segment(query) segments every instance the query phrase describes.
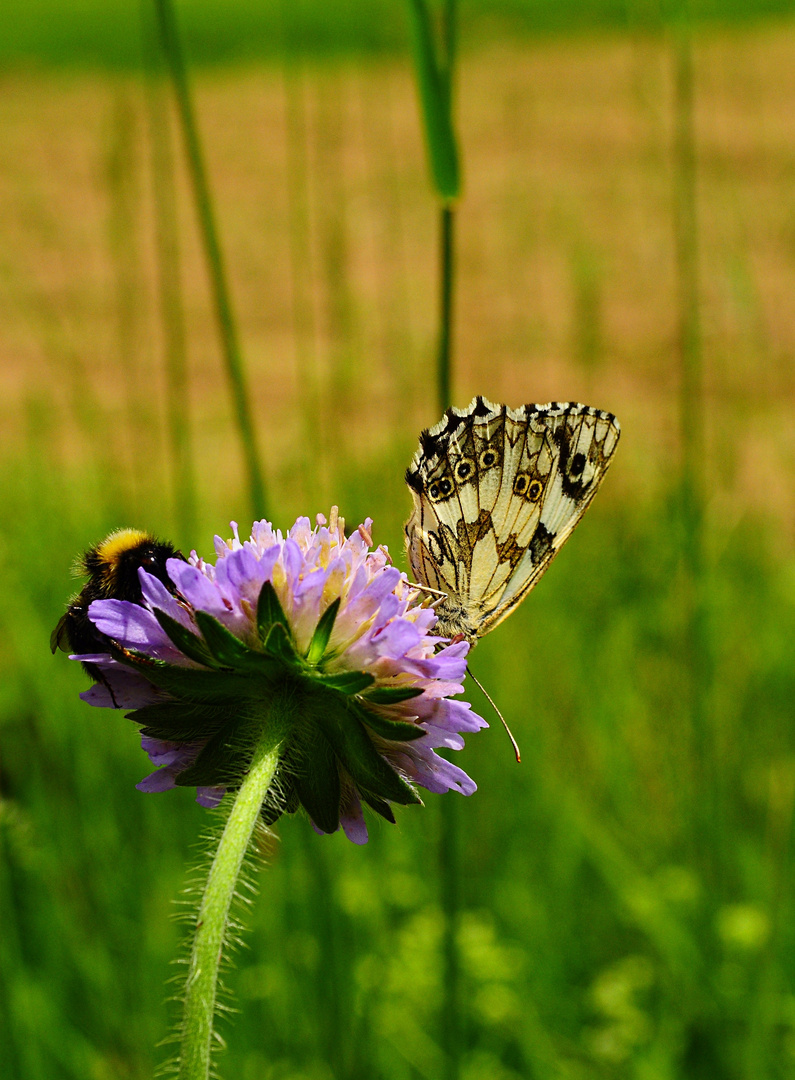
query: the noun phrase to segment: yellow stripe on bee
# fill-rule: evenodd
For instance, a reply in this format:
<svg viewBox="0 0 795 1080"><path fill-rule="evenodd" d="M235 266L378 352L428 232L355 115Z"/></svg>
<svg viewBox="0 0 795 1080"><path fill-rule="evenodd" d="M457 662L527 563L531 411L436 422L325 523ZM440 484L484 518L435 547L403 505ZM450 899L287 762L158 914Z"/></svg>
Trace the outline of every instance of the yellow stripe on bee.
<svg viewBox="0 0 795 1080"><path fill-rule="evenodd" d="M150 534L136 529L125 528L114 531L95 548L97 558L100 564L98 571L98 584L105 596L113 596L117 587L117 579L120 560L124 554L151 540Z"/></svg>
<svg viewBox="0 0 795 1080"><path fill-rule="evenodd" d="M112 533L96 547L96 552L99 559L111 566L116 564L120 556L144 542L150 539L149 534L139 530L126 528L117 530Z"/></svg>

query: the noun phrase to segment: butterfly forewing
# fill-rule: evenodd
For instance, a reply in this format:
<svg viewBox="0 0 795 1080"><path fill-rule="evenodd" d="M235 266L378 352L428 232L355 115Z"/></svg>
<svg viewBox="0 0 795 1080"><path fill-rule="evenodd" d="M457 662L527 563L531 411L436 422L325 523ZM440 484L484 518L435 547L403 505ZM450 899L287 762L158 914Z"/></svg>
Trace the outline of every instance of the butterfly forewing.
<svg viewBox="0 0 795 1080"><path fill-rule="evenodd" d="M441 422L421 436L420 446L406 475L414 500L414 510L405 528L408 556L412 574L419 583L448 594L437 608L440 635L460 634L472 640L486 633L510 613L540 578L588 506L606 472L619 437L620 428L613 414L578 404L527 405L515 411L478 397L464 410L449 410Z"/></svg>

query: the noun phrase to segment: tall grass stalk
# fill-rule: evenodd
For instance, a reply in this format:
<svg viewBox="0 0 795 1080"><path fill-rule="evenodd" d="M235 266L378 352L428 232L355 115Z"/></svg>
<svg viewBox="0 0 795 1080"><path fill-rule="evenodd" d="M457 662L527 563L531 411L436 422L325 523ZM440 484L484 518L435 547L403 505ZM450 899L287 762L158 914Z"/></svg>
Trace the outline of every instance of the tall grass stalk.
<svg viewBox="0 0 795 1080"><path fill-rule="evenodd" d="M439 412L452 405L452 350L455 247L455 203L460 193L459 157L453 118L453 74L456 48L457 0L444 0L438 32L434 29L430 8L426 0L409 0L412 23L416 77L420 100L431 179L439 202L440 241L439 258L439 322L437 356L437 389ZM460 1010L460 969L457 938L460 920L460 841L459 810L455 799L443 799L440 808L439 864L442 908L444 915L443 951L444 959L444 990L441 1008L442 1023L441 1040L445 1055L446 1080L457 1080L460 1074L462 1033Z"/></svg>
<svg viewBox="0 0 795 1080"><path fill-rule="evenodd" d="M153 203L155 215L158 296L164 346L167 393L167 418L171 455L175 535L181 544L193 543L197 519L196 475L191 423L185 312L181 281L181 264L178 225L178 211L173 148L173 128L162 75L159 49L151 47L157 43L144 41L147 76L147 97Z"/></svg>
<svg viewBox="0 0 795 1080"><path fill-rule="evenodd" d="M218 324L235 410L235 417L242 444L247 473L252 514L256 517L267 516L266 495L253 419L250 395L248 390L235 320L233 315L212 200L208 183L173 4L171 0L154 0L162 45L172 81L178 108L204 248L211 280Z"/></svg>
<svg viewBox="0 0 795 1080"><path fill-rule="evenodd" d="M440 270L439 307L440 319L438 339L437 366L437 394L440 414L452 404L452 339L453 327L455 211L452 205L445 203L440 207Z"/></svg>
<svg viewBox="0 0 795 1080"><path fill-rule="evenodd" d="M292 27L295 11L286 0L282 0L280 7L286 124L286 168L294 349L298 379L301 387L303 431L301 440L305 456L302 463L304 497L311 503L318 499L321 486L319 475L325 466L324 435L319 368L317 322L313 293L315 263L311 244L312 228L311 203L307 154L308 128L307 88L303 64Z"/></svg>
<svg viewBox="0 0 795 1080"><path fill-rule="evenodd" d="M446 1080L458 1080L460 1069L462 1029L460 1011L460 968L457 942L460 919L461 880L460 865L460 811L457 798L441 799L441 820L439 858L442 909L445 914L443 946L445 979L442 1009L442 1045L445 1052ZM440 414L452 404L452 351L454 260L454 208L445 202L440 208L440 318L437 360L437 389Z"/></svg>
<svg viewBox="0 0 795 1080"><path fill-rule="evenodd" d="M148 397L142 390L145 378L141 363L141 322L140 299L143 295L138 214L141 200L141 164L139 156L139 124L138 111L127 86L119 84L115 91L111 110L105 172L109 199L108 227L110 260L113 267L117 340L117 360L124 389L125 417L125 456L128 462L127 479L133 493L132 512L137 515L153 493L143 490L151 478L151 470L141 470L139 446L145 431L150 435L155 429Z"/></svg>
<svg viewBox="0 0 795 1080"><path fill-rule="evenodd" d="M442 1045L445 1051L447 1080L458 1080L460 1072L462 1034L459 955L458 948L461 896L460 847L460 809L456 799L441 800L440 864L443 908L446 914L444 938L445 991L443 1005ZM440 192L442 199L440 209L440 285L439 290L440 318L437 361L438 404L440 413L452 405L452 359L454 300L455 212L454 203ZM441 36L441 83L450 130L454 137L452 110L452 86L456 29L456 0L445 0Z"/></svg>
<svg viewBox="0 0 795 1080"><path fill-rule="evenodd" d="M437 364L439 406L441 413L452 404L452 340L453 326L455 211L453 200L460 194L460 183L457 146L453 121L453 74L456 46L457 17L456 0L444 0L442 15L439 79L442 104L447 117L448 138L451 143L454 179L449 192L439 183L440 207L440 320Z"/></svg>

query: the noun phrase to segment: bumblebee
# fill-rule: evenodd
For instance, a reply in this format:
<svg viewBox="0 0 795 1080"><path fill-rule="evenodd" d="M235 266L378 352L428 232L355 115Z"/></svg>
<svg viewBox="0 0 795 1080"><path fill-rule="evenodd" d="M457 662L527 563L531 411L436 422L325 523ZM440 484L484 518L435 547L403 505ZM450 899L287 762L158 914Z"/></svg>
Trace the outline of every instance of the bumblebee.
<svg viewBox="0 0 795 1080"><path fill-rule="evenodd" d="M89 605L96 599L116 599L141 604L143 599L138 572L141 567L157 578L173 592L174 586L168 576L166 565L168 559L175 558L184 560L182 553L169 543L158 540L149 533L132 529L122 529L114 532L86 552L76 563L76 571L89 577L81 591L71 599L65 612L52 632L50 643L53 654L58 648L76 655L107 652L107 639L88 618ZM82 665L93 680L105 682L95 665L88 663Z"/></svg>

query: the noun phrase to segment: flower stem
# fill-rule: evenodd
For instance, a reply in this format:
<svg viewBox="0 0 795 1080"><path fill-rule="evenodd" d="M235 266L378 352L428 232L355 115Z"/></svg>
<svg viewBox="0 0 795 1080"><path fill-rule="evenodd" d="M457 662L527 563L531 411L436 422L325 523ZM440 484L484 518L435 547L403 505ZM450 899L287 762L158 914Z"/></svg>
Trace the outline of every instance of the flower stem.
<svg viewBox="0 0 795 1080"><path fill-rule="evenodd" d="M284 726L273 723L275 710L271 710L257 745L248 771L235 797L211 866L198 912L185 993L178 1080L207 1080L210 1074L211 1054L218 976L231 905L240 872L262 803L273 780L279 762Z"/></svg>

